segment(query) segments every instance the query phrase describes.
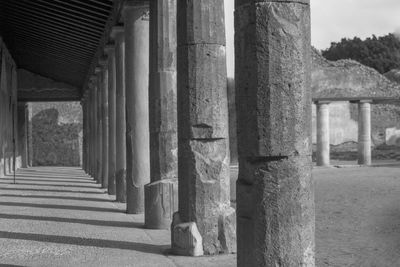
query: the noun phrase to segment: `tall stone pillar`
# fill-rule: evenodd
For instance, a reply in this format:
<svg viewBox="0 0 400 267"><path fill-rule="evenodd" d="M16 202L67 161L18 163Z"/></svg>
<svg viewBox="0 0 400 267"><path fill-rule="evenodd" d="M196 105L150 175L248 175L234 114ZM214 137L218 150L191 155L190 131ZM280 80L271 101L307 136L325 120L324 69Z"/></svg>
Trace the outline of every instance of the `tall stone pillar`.
<svg viewBox="0 0 400 267"><path fill-rule="evenodd" d="M116 194L116 140L116 73L115 50L115 45L109 45L105 47L105 52L108 57L108 112L109 128L108 126L109 134L109 139L108 146L109 144L108 167L108 194L112 195Z"/></svg>
<svg viewBox="0 0 400 267"><path fill-rule="evenodd" d="M33 114L32 105L30 104L28 104L27 120L28 124L28 135L27 133L28 141L28 166L31 167L33 166L33 149L32 130L32 118Z"/></svg>
<svg viewBox="0 0 400 267"><path fill-rule="evenodd" d="M317 127L316 131L317 135L317 166L330 166L330 140L329 135L330 137L329 126L329 102L321 101L316 101L317 113Z"/></svg>
<svg viewBox="0 0 400 267"><path fill-rule="evenodd" d="M27 106L26 102L22 102L18 103L18 134L18 150L19 154L21 157L21 168L28 168L28 148L27 131L28 133L27 124Z"/></svg>
<svg viewBox="0 0 400 267"><path fill-rule="evenodd" d="M88 99L87 98L87 94L85 93L81 101L82 113L82 168L87 174L87 164L86 166L87 160L87 150L86 152L87 146L87 137L86 139L87 131L87 103Z"/></svg>
<svg viewBox="0 0 400 267"><path fill-rule="evenodd" d="M126 118L127 166L127 214L136 214L144 212L144 185L150 181L149 142L149 117L148 96L149 62L149 9L147 1L140 1L141 4L137 4L136 1L127 1L124 10L125 41L126 93Z"/></svg>
<svg viewBox="0 0 400 267"><path fill-rule="evenodd" d="M358 164L363 165L371 165L371 104L370 106L371 101L365 101L363 100L358 103L358 160Z"/></svg>
<svg viewBox="0 0 400 267"><path fill-rule="evenodd" d="M102 168L102 188L108 189L109 179L109 171L108 173L109 165L109 130L108 97L108 83L109 73L107 60L101 60L100 64L102 65L102 74L101 89L100 87L101 93L101 103L102 125L102 162L101 160Z"/></svg>
<svg viewBox="0 0 400 267"><path fill-rule="evenodd" d="M95 76L92 76L89 83L89 123L90 127L89 138L89 144L90 155L89 159L90 163L90 174L94 179L95 177L95 159L96 155L95 150L95 141L97 137L96 129L96 125L95 110L94 112L95 106L95 98L94 100L95 94Z"/></svg>
<svg viewBox="0 0 400 267"><path fill-rule="evenodd" d="M124 27L120 26L112 29L111 35L115 42L116 77L116 152L116 202L126 202L126 126L125 83L125 42Z"/></svg>
<svg viewBox="0 0 400 267"><path fill-rule="evenodd" d="M179 212L174 215L172 227L172 248L175 253L189 255L214 254L232 252L236 250L235 211L230 206L230 165L228 128L227 78L226 73L224 0L209 0L203 1L193 0L185 1L179 0L177 5L178 45L177 67L178 127L178 150ZM183 241L192 239L197 240L190 244Z"/></svg>
<svg viewBox="0 0 400 267"><path fill-rule="evenodd" d="M96 154L96 169L97 179L96 179L99 184L102 184L103 176L103 170L102 165L103 155L102 157L103 151L103 124L102 107L101 102L102 104L102 96L103 92L102 88L103 80L102 68L98 67L97 69L96 67L97 78L96 89L95 93L96 97L96 111L97 131Z"/></svg>
<svg viewBox="0 0 400 267"><path fill-rule="evenodd" d="M178 208L178 186L177 173L178 169L177 152L178 147L177 142L177 106L176 89L177 85L176 80L176 50L177 46L176 21L176 0L160 0L150 2L150 65L149 98L150 138L150 175L151 183L145 186L145 227L156 229L168 229L171 225L173 214Z"/></svg>
<svg viewBox="0 0 400 267"><path fill-rule="evenodd" d="M237 261L239 267L244 266L315 266L314 253L315 212L314 203L314 189L312 176L311 147L311 87L310 0L285 1L275 0L256 1L252 0L235 1L235 36L236 96L238 132L239 174L237 185L237 244L238 248Z"/></svg>

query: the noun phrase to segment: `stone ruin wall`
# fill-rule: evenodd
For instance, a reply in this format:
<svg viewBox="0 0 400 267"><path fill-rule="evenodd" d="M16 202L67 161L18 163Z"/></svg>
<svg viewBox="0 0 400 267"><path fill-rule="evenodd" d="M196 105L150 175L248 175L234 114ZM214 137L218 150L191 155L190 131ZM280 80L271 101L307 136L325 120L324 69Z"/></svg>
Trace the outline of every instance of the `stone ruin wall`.
<svg viewBox="0 0 400 267"><path fill-rule="evenodd" d="M15 154L15 168L18 169L21 165L21 155L18 149L17 124L17 67L7 48L0 37L0 149L0 177L11 174L14 167L14 152Z"/></svg>
<svg viewBox="0 0 400 267"><path fill-rule="evenodd" d="M400 98L400 85L391 81L373 69L352 60L329 61L324 58L315 50L313 50L312 81L312 90L314 98L333 97L388 97ZM371 105L371 113L372 139L373 145L378 146L383 144L390 145L400 145L400 105L378 104L380 105ZM357 105L346 102L330 103L330 140L332 145L338 145L347 142L357 142L358 128L357 124L358 112ZM313 105L313 143L316 143L316 120L315 105Z"/></svg>
<svg viewBox="0 0 400 267"><path fill-rule="evenodd" d="M32 130L32 139L31 146L33 166L80 166L82 158L82 110L79 102L34 102L29 104L30 114L30 122Z"/></svg>

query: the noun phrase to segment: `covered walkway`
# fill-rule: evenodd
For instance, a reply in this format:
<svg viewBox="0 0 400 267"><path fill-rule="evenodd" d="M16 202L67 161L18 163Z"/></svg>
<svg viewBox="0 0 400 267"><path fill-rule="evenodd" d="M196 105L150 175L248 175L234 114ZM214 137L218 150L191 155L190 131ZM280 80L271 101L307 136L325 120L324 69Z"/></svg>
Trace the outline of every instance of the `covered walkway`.
<svg viewBox="0 0 400 267"><path fill-rule="evenodd" d="M12 176L0 179L0 266L151 266L236 266L236 255L230 255L200 258L169 256L168 251L170 244L170 232L166 230L148 230L143 228L144 219L142 215L126 215L125 210L125 204L116 203L95 181L78 168L57 168L34 167L27 169L19 169L17 176L17 185L12 184L13 180Z"/></svg>

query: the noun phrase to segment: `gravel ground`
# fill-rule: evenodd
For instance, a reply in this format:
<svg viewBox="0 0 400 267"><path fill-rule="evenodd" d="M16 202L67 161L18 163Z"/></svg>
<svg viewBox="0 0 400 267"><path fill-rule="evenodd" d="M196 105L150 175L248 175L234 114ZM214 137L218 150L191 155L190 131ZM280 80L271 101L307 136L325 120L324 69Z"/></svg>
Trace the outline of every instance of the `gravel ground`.
<svg viewBox="0 0 400 267"><path fill-rule="evenodd" d="M167 266L219 266L236 266L236 255L228 255L196 258L172 256L168 254L170 235L169 231L143 229L143 215L128 215L124 213L125 205L116 203L91 179L75 168L31 168L19 171L16 185L11 184L12 177L0 179L0 266ZM316 267L332 266L393 267L400 265L400 167L392 163L376 165L380 167L314 168L316 208Z"/></svg>

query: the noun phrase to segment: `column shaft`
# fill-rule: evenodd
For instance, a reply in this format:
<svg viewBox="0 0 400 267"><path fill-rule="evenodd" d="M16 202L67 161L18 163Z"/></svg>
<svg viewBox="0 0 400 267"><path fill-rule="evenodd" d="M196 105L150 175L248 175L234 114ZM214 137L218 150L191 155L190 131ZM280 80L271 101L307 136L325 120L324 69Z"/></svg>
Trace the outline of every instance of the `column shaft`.
<svg viewBox="0 0 400 267"><path fill-rule="evenodd" d="M205 254L215 254L236 251L235 212L230 206L230 161L229 152L227 86L225 44L224 0L209 0L203 1L193 0L185 1L179 0L177 5L178 45L177 67L178 73L177 79L178 115L178 146L179 212L174 217L172 233L172 248L175 253L184 254L201 254L203 248ZM193 228L197 227L202 239L202 249L198 248L196 253L183 246L181 234L189 232L181 229L191 224Z"/></svg>
<svg viewBox="0 0 400 267"><path fill-rule="evenodd" d="M27 146L28 148L27 135L27 120L26 122L27 114L27 104L24 102L20 103L18 103L18 142L19 146L18 150L19 154L21 157L21 167L23 168L27 168L28 166L28 151Z"/></svg>
<svg viewBox="0 0 400 267"><path fill-rule="evenodd" d="M151 183L145 186L145 227L156 229L169 229L172 221L173 213L177 211L178 206L177 177L178 166L177 157L177 106L176 89L177 85L176 80L176 48L177 44L176 23L176 0L150 1L150 64L149 97L150 141L150 173Z"/></svg>
<svg viewBox="0 0 400 267"><path fill-rule="evenodd" d="M102 113L102 161L102 188L108 189L109 178L109 174L108 170L109 164L108 160L109 156L109 131L108 96L108 81L109 73L108 68L106 63L102 69L102 83L101 87L102 95L101 109Z"/></svg>
<svg viewBox="0 0 400 267"><path fill-rule="evenodd" d="M112 47L107 48L108 60L108 68L109 72L108 79L108 107L109 129L109 145L108 168L108 194L112 195L116 195L116 186L115 182L116 168L116 79L115 46L110 46Z"/></svg>
<svg viewBox="0 0 400 267"><path fill-rule="evenodd" d="M120 31L115 37L116 47L115 53L116 63L116 152L116 202L126 202L126 126L125 83L125 40L124 33Z"/></svg>
<svg viewBox="0 0 400 267"><path fill-rule="evenodd" d="M371 165L371 107L370 102L364 101L360 101L358 105L358 110L359 114L358 121L358 164L363 165Z"/></svg>
<svg viewBox="0 0 400 267"><path fill-rule="evenodd" d="M102 104L102 96L103 92L102 87L102 74L101 70L98 74L96 96L96 116L97 126L96 159L96 169L97 179L96 179L99 184L102 184L103 176L102 170L103 148L103 126L102 107L101 102Z"/></svg>
<svg viewBox="0 0 400 267"><path fill-rule="evenodd" d="M86 166L87 160L87 150L86 152L87 146L87 137L86 139L87 131L87 97L84 96L81 102L82 112L82 168L87 174L87 164Z"/></svg>
<svg viewBox="0 0 400 267"><path fill-rule="evenodd" d="M316 102L317 110L317 153L316 151L317 157L317 166L330 166L330 140L329 135L330 137L329 126L329 103L323 102Z"/></svg>
<svg viewBox="0 0 400 267"><path fill-rule="evenodd" d="M262 1L242 0L235 2L235 62L236 98L238 130L239 175L237 183L237 244L238 248L237 261L239 267L246 266L315 266L314 257L314 239L315 217L311 154L311 80L310 9L309 0L283 1Z"/></svg>
<svg viewBox="0 0 400 267"><path fill-rule="evenodd" d="M127 213L135 214L144 212L144 185L150 181L149 146L149 120L148 93L149 59L149 29L148 6L133 6L126 7L125 12L125 31L126 87L126 120L127 164Z"/></svg>

